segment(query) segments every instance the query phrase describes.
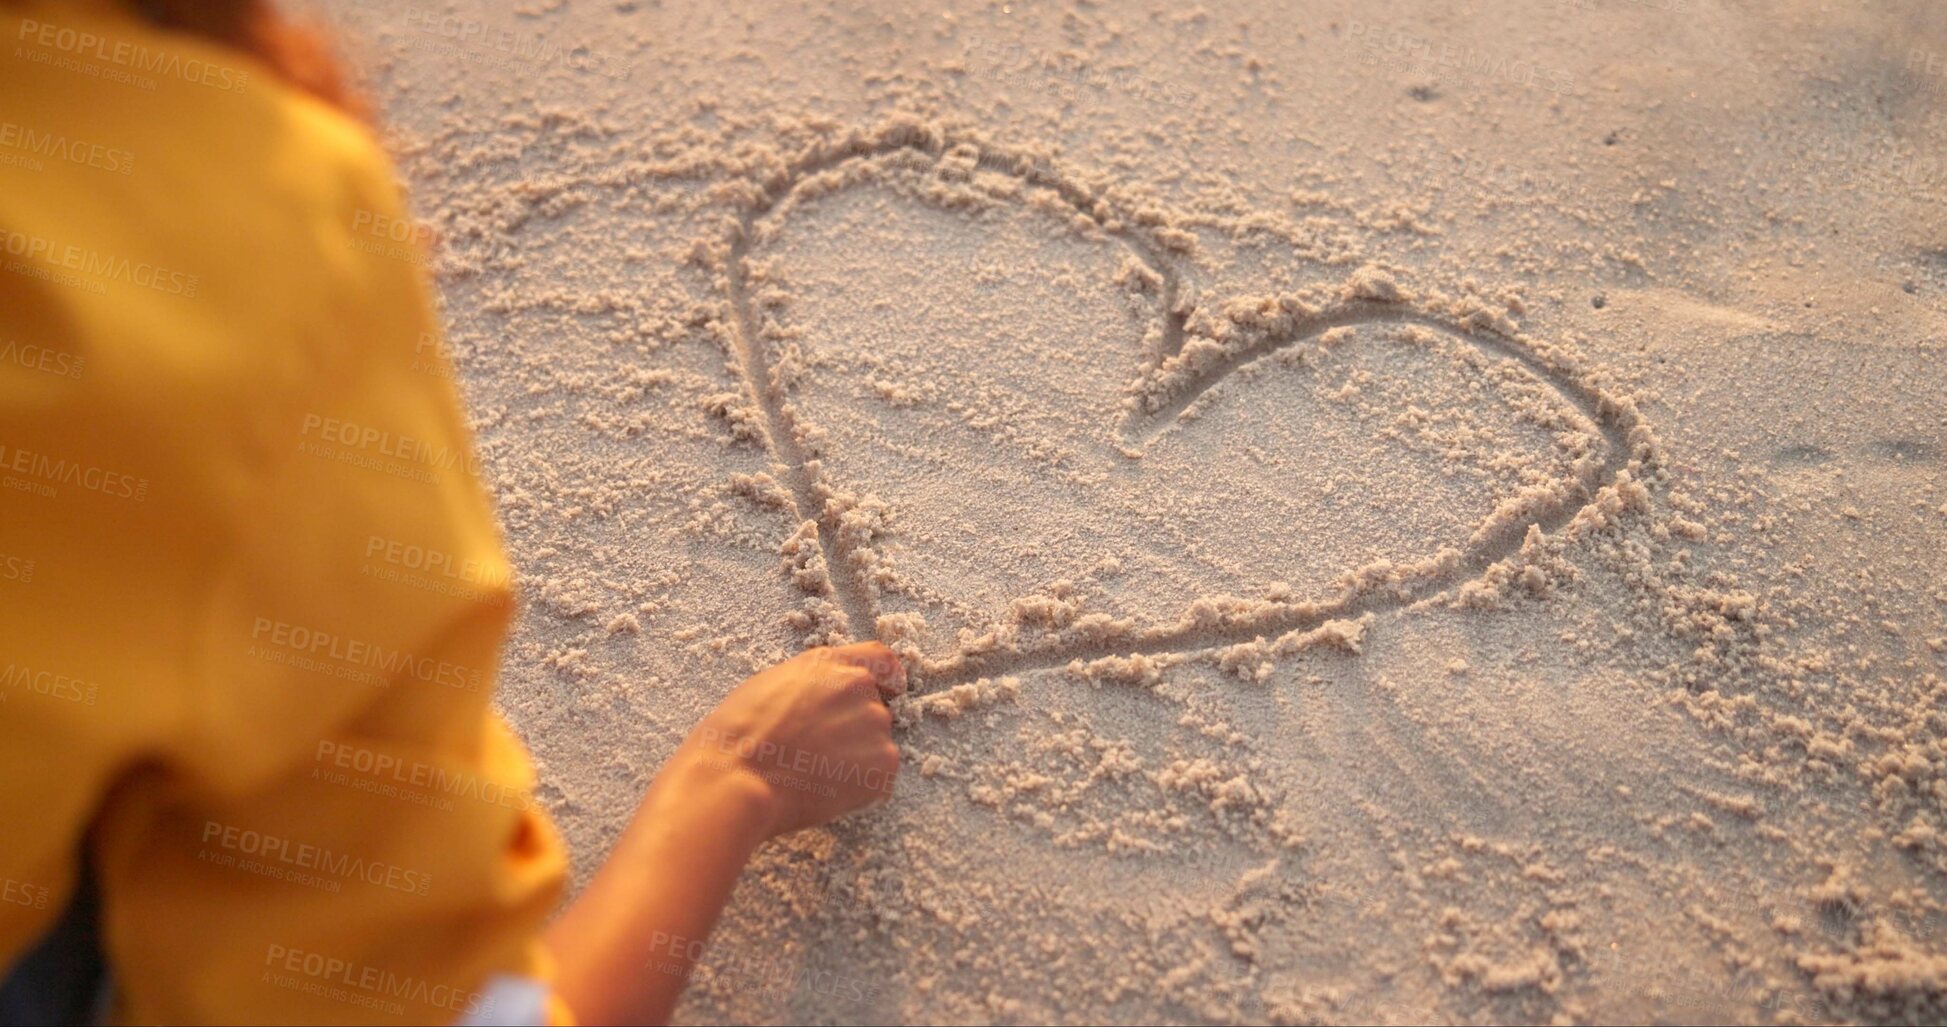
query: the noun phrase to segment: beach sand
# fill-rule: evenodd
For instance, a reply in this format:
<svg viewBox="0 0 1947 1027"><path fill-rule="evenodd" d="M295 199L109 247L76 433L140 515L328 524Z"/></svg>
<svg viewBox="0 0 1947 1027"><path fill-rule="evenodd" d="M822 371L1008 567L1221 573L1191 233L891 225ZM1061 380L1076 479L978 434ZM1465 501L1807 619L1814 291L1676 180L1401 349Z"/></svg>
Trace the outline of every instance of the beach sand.
<svg viewBox="0 0 1947 1027"><path fill-rule="evenodd" d="M1938 1021L1947 1016L1947 17L1942 4L1584 0L1526 3L709 3L696 0L423 4L320 2L370 86L434 252L447 338L524 597L499 688L585 881L657 767L697 718L749 672L814 643L877 636L906 657L917 691L898 706L904 774L889 805L768 845L740 888L680 1014L690 1022Z"/></svg>

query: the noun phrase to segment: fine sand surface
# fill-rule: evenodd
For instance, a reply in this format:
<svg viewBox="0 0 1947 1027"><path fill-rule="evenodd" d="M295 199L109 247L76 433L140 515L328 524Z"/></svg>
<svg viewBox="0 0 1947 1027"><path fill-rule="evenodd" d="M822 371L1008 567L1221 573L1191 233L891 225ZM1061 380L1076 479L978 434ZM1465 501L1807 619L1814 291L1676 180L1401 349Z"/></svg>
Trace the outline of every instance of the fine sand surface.
<svg viewBox="0 0 1947 1027"><path fill-rule="evenodd" d="M898 707L905 773L888 807L768 846L742 885L681 1014L686 1021L1941 1021L1947 990L1947 5L1677 0L960 3L319 0L369 81L435 253L449 342L525 598L500 687L585 881L658 764L699 716L745 674L813 643L876 635L908 658L918 694Z"/></svg>

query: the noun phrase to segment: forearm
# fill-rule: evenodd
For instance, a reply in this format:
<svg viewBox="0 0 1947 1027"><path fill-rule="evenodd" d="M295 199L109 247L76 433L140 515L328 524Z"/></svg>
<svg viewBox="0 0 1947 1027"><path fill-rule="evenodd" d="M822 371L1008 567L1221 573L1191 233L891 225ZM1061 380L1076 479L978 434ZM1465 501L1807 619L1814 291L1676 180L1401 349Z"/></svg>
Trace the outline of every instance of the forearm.
<svg viewBox="0 0 1947 1027"><path fill-rule="evenodd" d="M667 1022L704 946L750 855L765 838L830 821L885 799L899 768L899 751L891 739L892 716L882 699L905 690L904 670L895 654L878 642L807 651L761 671L740 684L700 723L654 780L634 819L589 888L549 931L546 941L557 958L557 993L584 1023ZM804 767L842 769L829 776Z"/></svg>
<svg viewBox="0 0 1947 1027"><path fill-rule="evenodd" d="M752 775L707 766L689 751L680 750L652 784L629 827L589 887L549 931L546 941L559 962L557 991L582 1023L666 1022L691 975L693 965L749 857L770 831L766 787Z"/></svg>

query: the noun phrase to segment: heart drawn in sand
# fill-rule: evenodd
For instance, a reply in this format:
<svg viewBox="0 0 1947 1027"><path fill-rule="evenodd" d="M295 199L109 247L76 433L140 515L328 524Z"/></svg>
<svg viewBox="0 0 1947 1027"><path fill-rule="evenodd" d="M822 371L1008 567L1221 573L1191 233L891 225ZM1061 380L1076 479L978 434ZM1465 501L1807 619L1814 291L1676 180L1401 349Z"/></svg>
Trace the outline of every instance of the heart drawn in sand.
<svg viewBox="0 0 1947 1027"><path fill-rule="evenodd" d="M806 587L829 601L835 633L883 637L905 647L925 688L1101 657L1210 650L1400 608L1478 579L1520 552L1528 536L1604 520L1641 498L1630 469L1644 446L1639 417L1555 348L1522 335L1501 311L1475 300L1408 295L1387 274L1363 267L1333 284L1281 296L1202 297L1178 266L1194 243L1185 229L1034 158L909 124L805 153L753 184L724 261L731 350L802 529L786 546ZM1287 579L1323 572L1320 560L1344 570L1291 588Z"/></svg>

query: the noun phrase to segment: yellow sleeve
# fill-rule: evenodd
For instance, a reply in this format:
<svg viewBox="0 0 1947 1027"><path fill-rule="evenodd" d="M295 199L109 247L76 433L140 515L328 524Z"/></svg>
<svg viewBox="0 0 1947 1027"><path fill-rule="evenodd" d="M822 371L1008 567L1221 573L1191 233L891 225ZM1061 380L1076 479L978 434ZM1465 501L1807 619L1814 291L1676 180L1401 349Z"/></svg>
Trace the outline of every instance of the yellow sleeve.
<svg viewBox="0 0 1947 1027"><path fill-rule="evenodd" d="M512 611L510 574L438 339L420 254L388 163L358 126L271 83L268 73L228 53L118 19L29 4L30 14L107 41L79 55L60 51L74 35L46 35L57 60L17 60L0 69L0 116L128 155L129 172L81 165L0 166L0 238L21 242L0 275L0 717L0 967L11 963L46 928L71 893L82 847L94 855L119 1020L127 1022L447 1022L504 1015L489 1006L493 979L550 977L538 934L565 876L564 849L533 797L530 761L490 706L500 646ZM72 66L139 46L152 68L196 68L141 89ZM40 38L0 11L0 28L35 49Z"/></svg>
<svg viewBox="0 0 1947 1027"><path fill-rule="evenodd" d="M509 571L473 468L472 447L438 355L416 345L435 330L414 268L380 266L346 315L372 342L305 406L288 411L281 441L241 500L249 512L232 523L234 552L210 575L209 610L198 645L206 679L174 768L129 774L99 817L97 853L109 950L122 992L121 1017L136 1022L325 1020L439 1023L480 1012L485 982L496 973L546 977L535 935L556 897L564 866L559 842L533 803L529 762L489 706L510 605ZM262 767L247 782L212 766L185 773L203 755ZM380 217L405 219L389 194L370 203Z"/></svg>

